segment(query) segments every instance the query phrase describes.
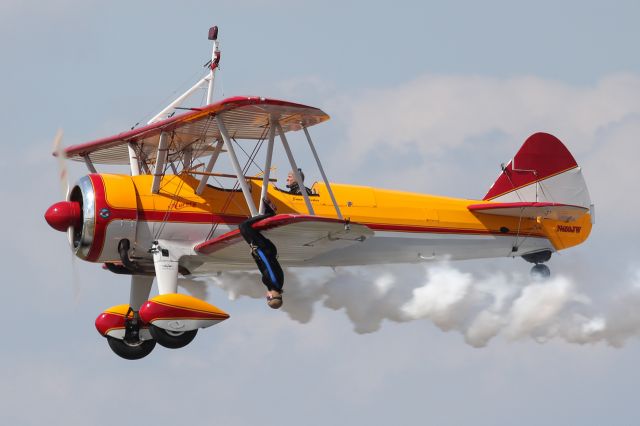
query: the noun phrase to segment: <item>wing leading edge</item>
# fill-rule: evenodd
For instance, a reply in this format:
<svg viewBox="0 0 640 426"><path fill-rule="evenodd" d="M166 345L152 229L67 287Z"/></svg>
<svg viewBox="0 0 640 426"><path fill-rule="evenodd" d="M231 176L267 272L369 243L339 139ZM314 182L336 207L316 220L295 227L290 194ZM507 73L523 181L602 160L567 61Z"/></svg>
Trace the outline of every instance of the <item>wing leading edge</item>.
<svg viewBox="0 0 640 426"><path fill-rule="evenodd" d="M337 219L303 215L281 214L264 219L253 224L254 229L260 230L263 235L274 243L278 249L279 259L284 266L303 262L330 251L347 247L362 242L374 234L372 230L366 226ZM197 253L217 261L223 261L236 262L240 259L248 259L249 248L237 229L197 245L193 248Z"/></svg>
<svg viewBox="0 0 640 426"><path fill-rule="evenodd" d="M236 139L264 139L267 133L270 117L276 117L284 132L299 130L328 120L329 116L318 108L286 101L256 97L234 97L225 99L219 102L192 110L161 121L112 136L81 144L68 147L64 151L67 158L78 161L84 161L83 157L90 155L91 161L96 164L129 164L128 144L135 144L146 159L153 160L159 143L160 133L167 132L171 133L172 151L180 151L188 146L197 156L209 154L213 151L211 141L220 139L221 135L215 120L216 115L222 117L230 136Z"/></svg>

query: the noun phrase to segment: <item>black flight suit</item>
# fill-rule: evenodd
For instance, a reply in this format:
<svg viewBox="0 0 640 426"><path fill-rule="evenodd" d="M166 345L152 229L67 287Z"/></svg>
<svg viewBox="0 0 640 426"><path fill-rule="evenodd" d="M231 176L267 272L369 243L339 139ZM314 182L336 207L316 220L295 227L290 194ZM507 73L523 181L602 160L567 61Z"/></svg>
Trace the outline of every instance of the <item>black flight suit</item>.
<svg viewBox="0 0 640 426"><path fill-rule="evenodd" d="M270 240L266 238L258 231L253 228L252 224L275 214L270 208L268 213L256 216L245 221L239 225L239 229L242 236L252 249L251 254L256 264L262 275L262 281L269 291L273 290L282 292L284 281L284 273L277 259L277 250L274 244Z"/></svg>

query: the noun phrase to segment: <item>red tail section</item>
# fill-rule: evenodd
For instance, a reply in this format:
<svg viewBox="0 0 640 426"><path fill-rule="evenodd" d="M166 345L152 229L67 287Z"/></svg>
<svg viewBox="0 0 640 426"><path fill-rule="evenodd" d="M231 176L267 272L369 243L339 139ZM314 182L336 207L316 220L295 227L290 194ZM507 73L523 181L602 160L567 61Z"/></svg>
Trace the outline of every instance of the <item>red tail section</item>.
<svg viewBox="0 0 640 426"><path fill-rule="evenodd" d="M582 175L581 170L573 156L559 139L547 133L536 133L529 137L524 143L513 159L508 164L483 199L500 202L546 202L566 204L590 208L590 200L587 188Z"/></svg>
<svg viewBox="0 0 640 426"><path fill-rule="evenodd" d="M506 166L501 174L485 196L483 200L490 200L501 196L512 191L545 179L577 167L578 165L573 156L559 139L547 133L536 133L529 137L524 143L511 162Z"/></svg>
<svg viewBox="0 0 640 426"><path fill-rule="evenodd" d="M471 211L488 214L535 218L556 250L567 248L582 243L589 235L594 218L594 214L588 190L580 168L574 158L561 141L547 133L536 133L528 138L510 163L506 166L483 200L491 202L468 206Z"/></svg>

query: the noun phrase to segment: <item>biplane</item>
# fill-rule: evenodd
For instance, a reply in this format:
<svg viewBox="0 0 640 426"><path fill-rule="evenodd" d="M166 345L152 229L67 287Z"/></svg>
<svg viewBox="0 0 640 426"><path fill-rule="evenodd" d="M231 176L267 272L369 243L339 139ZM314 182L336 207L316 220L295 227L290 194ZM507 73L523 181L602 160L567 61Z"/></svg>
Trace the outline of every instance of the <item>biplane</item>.
<svg viewBox="0 0 640 426"><path fill-rule="evenodd" d="M481 200L451 198L329 182L308 129L330 119L321 109L293 102L257 97L234 97L212 102L213 85L220 58L216 26L208 34L214 45L206 76L143 126L105 138L56 150L56 156L86 163L89 172L67 191L66 199L51 206L44 217L55 230L66 232L75 257L102 265L108 272L131 275L129 303L108 308L96 318L96 327L116 354L127 359L143 359L158 344L170 348L182 348L192 341L198 331L227 319L229 314L205 301L178 292L178 277L205 277L224 271L259 269L268 291L282 297L282 267L305 267L363 265L506 257L520 257L534 265L531 272L546 278L551 273L545 264L554 252L585 242L592 228L593 208L580 167L561 141L546 132L530 135ZM305 185L288 139L295 134L310 149L321 179L306 190L295 193L279 188L271 175L275 145L280 146L299 189ZM208 89L204 106L179 109L183 101L196 90ZM97 165L120 165L128 169L126 174L98 173ZM158 295L150 297L153 279L157 281ZM220 172L224 160L232 173ZM260 171L257 175L249 175L250 166Z"/></svg>

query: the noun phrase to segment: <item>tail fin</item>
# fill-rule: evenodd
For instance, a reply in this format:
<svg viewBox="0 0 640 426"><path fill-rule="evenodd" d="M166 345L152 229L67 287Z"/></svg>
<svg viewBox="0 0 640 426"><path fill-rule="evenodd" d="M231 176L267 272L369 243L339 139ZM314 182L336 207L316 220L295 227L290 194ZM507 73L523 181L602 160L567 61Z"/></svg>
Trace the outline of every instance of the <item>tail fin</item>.
<svg viewBox="0 0 640 426"><path fill-rule="evenodd" d="M572 155L560 140L548 133L535 133L526 140L513 159L509 162L485 196L483 200L499 202L544 202L559 203L592 209L589 193L580 168Z"/></svg>

